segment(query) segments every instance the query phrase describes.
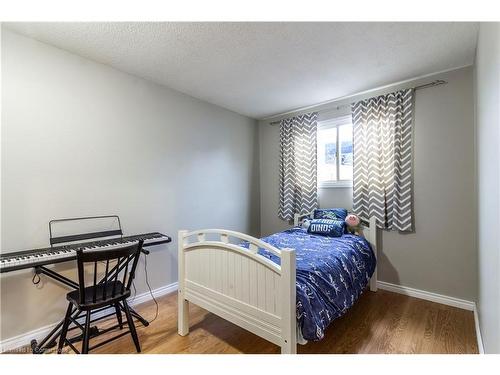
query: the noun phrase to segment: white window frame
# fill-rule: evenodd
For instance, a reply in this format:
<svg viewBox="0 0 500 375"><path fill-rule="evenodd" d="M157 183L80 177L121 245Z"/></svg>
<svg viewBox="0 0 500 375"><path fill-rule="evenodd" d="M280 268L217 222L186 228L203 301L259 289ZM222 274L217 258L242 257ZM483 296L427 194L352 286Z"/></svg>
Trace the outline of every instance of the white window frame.
<svg viewBox="0 0 500 375"><path fill-rule="evenodd" d="M339 180L340 166L340 155L339 138L339 134L338 127L347 123L345 122L352 122L352 118L351 115L345 115L321 121L318 121L318 135L320 130L334 128L336 128L337 135L336 139L337 143L336 148L336 160L337 164L336 168L337 174L337 180L323 181L318 181L318 188L344 188L353 186L353 180Z"/></svg>

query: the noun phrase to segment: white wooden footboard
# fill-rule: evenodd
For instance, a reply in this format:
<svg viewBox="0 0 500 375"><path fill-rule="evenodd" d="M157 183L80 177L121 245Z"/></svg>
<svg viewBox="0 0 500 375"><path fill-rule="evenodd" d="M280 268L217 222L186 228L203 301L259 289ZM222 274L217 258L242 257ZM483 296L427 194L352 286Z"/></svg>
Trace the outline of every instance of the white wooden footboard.
<svg viewBox="0 0 500 375"><path fill-rule="evenodd" d="M296 276L295 253L293 249L278 249L258 239L238 232L216 229L189 231L179 231L178 238L179 287L178 296L178 333L183 336L189 333L189 301L263 338L280 346L282 353L296 353ZM259 248L266 249L281 259L281 266L258 254ZM250 245L246 249L238 244L246 240Z"/></svg>

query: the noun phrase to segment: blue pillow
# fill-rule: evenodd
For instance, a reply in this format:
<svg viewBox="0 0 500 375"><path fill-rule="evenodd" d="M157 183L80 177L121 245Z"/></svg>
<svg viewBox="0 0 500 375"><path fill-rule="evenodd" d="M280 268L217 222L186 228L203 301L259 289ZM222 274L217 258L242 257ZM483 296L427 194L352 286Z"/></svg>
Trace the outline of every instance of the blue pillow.
<svg viewBox="0 0 500 375"><path fill-rule="evenodd" d="M347 209L341 208L334 208L330 209L315 209L313 214L313 218L316 219L324 219L339 220L344 221L348 214L348 213Z"/></svg>
<svg viewBox="0 0 500 375"><path fill-rule="evenodd" d="M340 237L343 235L345 228L345 221L326 219L312 219L309 226L306 231L311 234L318 234L327 236L332 237Z"/></svg>

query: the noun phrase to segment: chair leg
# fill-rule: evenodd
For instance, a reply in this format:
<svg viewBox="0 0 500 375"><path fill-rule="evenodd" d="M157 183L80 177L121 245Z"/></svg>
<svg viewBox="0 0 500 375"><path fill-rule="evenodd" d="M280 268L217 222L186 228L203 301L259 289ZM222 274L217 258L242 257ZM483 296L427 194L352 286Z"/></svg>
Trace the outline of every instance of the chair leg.
<svg viewBox="0 0 500 375"><path fill-rule="evenodd" d="M69 303L68 306L61 332L59 340L57 353L61 355L63 347L64 346L67 334L68 329L70 324L70 319L72 312L72 307L73 307L72 303Z"/></svg>
<svg viewBox="0 0 500 375"><path fill-rule="evenodd" d="M86 313L86 317L83 335L82 348L81 353L84 354L88 354L89 349L90 329L91 312L89 309Z"/></svg>
<svg viewBox="0 0 500 375"><path fill-rule="evenodd" d="M123 304L130 332L134 342L137 352L140 353L141 351L140 345L138 337L133 319L130 312L129 307L126 300L123 300Z"/></svg>
<svg viewBox="0 0 500 375"><path fill-rule="evenodd" d="M118 301L115 305L115 307L116 315L120 330L123 329L123 325L121 309Z"/></svg>

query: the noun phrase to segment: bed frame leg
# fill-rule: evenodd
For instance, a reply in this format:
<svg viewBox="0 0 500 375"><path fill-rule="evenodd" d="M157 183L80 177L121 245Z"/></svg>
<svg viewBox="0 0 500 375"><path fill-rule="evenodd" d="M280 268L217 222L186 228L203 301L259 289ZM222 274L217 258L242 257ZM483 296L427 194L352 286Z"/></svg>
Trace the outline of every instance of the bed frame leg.
<svg viewBox="0 0 500 375"><path fill-rule="evenodd" d="M375 276L376 270L373 276L371 277L370 282L370 291L375 292L377 291L377 277Z"/></svg>
<svg viewBox="0 0 500 375"><path fill-rule="evenodd" d="M375 259L378 260L377 251L378 241L376 221L376 217L371 217L369 221L369 235L367 239L370 243L374 252ZM369 283L370 291L376 292L378 288L377 286L378 276L377 265L371 278Z"/></svg>
<svg viewBox="0 0 500 375"><path fill-rule="evenodd" d="M281 249L281 289L283 300L282 324L281 337L282 341L281 350L281 354L297 354L297 344L296 335L297 335L296 326L296 258L295 250L287 248Z"/></svg>
<svg viewBox="0 0 500 375"><path fill-rule="evenodd" d="M183 294L179 293L178 298L178 334L182 336L184 336L188 335L189 331L189 302L183 298Z"/></svg>
<svg viewBox="0 0 500 375"><path fill-rule="evenodd" d="M293 340L288 341L287 339L287 342L283 345L281 347L281 354L297 354L297 346L296 342L292 343Z"/></svg>
<svg viewBox="0 0 500 375"><path fill-rule="evenodd" d="M185 235L189 232L185 230L180 230L178 233L178 275L179 279L178 298L178 334L182 336L186 336L189 332L189 302L184 298L185 278L185 255L184 251L185 239Z"/></svg>

